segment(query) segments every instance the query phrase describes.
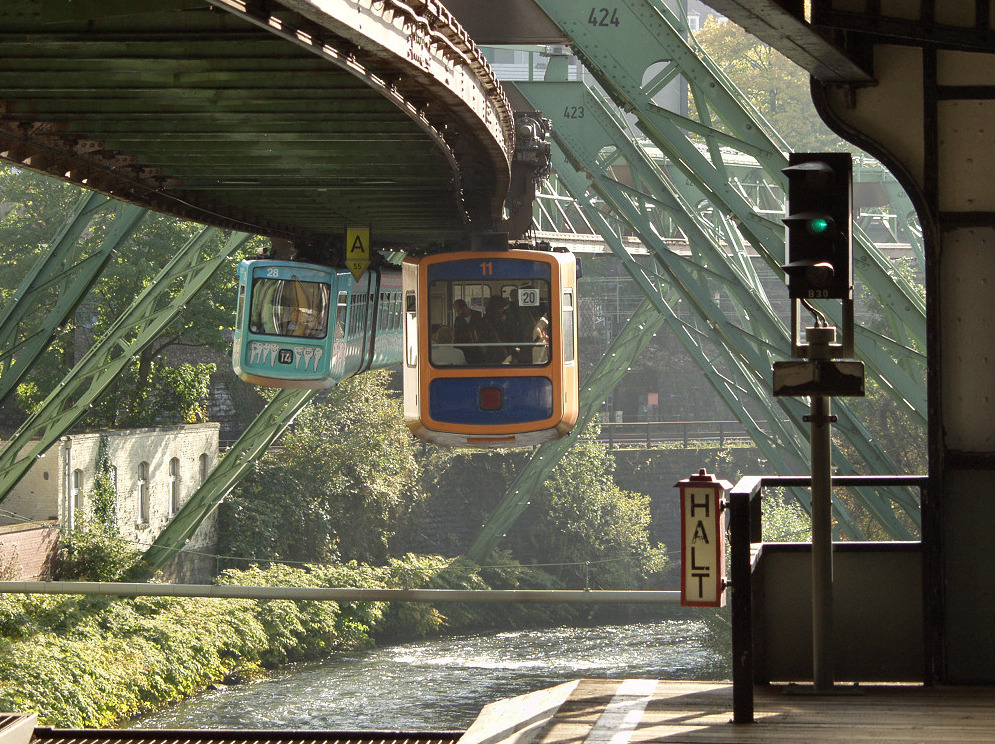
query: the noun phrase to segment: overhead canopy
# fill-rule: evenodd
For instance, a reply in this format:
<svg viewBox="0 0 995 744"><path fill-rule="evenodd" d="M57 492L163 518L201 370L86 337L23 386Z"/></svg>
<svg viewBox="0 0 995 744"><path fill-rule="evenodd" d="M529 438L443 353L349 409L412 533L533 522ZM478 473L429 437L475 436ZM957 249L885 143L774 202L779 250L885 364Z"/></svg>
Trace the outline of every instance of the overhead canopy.
<svg viewBox="0 0 995 744"><path fill-rule="evenodd" d="M0 159L60 177L131 202L196 221L320 245L340 243L347 225L370 226L375 247L411 247L493 227L502 213L515 137L512 116L499 84L469 38L437 2L377 3L369 10L341 0L244 3L209 0L77 0L71 3L6 3L0 10Z"/></svg>

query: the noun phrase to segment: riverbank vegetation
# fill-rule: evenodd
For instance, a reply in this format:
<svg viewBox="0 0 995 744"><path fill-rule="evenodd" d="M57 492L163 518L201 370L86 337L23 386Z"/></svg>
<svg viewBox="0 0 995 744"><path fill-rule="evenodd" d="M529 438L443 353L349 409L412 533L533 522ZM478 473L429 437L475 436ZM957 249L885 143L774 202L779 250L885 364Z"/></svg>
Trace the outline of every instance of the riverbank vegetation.
<svg viewBox="0 0 995 744"><path fill-rule="evenodd" d="M233 568L252 562L318 563L355 560L380 565L391 556L413 552L461 555L498 506L517 473L526 466L531 453L472 453L443 450L422 451L403 423L400 400L389 386L389 373L374 371L343 382L302 411L279 449L267 454L222 505L219 518L219 551ZM605 446L591 436L579 438L537 493L530 494L530 505L501 542L520 563L541 566L570 588L629 589L656 587L667 566L664 547L651 539L649 497L619 488L614 481L614 459Z"/></svg>
<svg viewBox="0 0 995 744"><path fill-rule="evenodd" d="M38 714L40 723L60 727L107 727L135 714L172 702L214 685L252 680L283 664L368 648L379 639L398 639L447 630L453 632L493 626L514 627L567 622L575 616L570 608L553 606L440 605L186 598L130 598L2 595L0 605L0 709ZM405 556L378 567L355 563L292 568L285 566L225 571L217 581L224 584L323 587L403 588L551 588L556 580L502 557L492 567L482 568L436 556Z"/></svg>
<svg viewBox="0 0 995 744"><path fill-rule="evenodd" d="M504 547L481 567L459 558L459 545L425 522L420 508L439 484L453 478L455 505L479 510L482 521L527 458L494 456L475 463L472 475L463 471L469 460L457 452L422 452L408 435L386 373L370 373L344 383L301 413L279 448L261 460L245 482L226 501L219 515L219 558L229 566L216 580L226 584L325 587L496 589L595 588L634 589L651 587L666 565L663 546L649 540L649 499L614 484L612 455L593 439L584 440L562 461ZM172 598L28 597L0 596L0 707L38 713L42 723L63 727L103 727L220 683L251 680L280 665L434 633L545 626L591 619L594 608L556 605L518 605L308 602ZM113 488L90 493L93 514L81 515L80 529L65 537L56 578L113 581L139 556L116 532ZM420 533L433 545L446 544L445 557L408 547Z"/></svg>

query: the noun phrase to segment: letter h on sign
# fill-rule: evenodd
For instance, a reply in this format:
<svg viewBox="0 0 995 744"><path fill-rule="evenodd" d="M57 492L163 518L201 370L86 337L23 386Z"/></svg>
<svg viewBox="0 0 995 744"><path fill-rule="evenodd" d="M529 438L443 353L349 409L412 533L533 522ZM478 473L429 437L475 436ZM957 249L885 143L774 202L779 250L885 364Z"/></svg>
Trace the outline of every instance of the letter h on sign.
<svg viewBox="0 0 995 744"><path fill-rule="evenodd" d="M733 485L727 481L717 480L703 469L699 473L679 482L681 505L681 604L687 606L721 606L725 604L725 515L723 505L723 496Z"/></svg>

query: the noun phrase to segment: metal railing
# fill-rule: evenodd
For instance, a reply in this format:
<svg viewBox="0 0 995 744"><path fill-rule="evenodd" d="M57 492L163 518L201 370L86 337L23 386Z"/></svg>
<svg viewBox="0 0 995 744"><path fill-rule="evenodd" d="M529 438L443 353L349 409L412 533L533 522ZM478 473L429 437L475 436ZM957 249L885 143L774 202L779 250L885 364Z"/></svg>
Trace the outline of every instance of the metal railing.
<svg viewBox="0 0 995 744"><path fill-rule="evenodd" d="M600 441L607 443L610 448L633 447L651 447L659 445L679 443L684 449L698 443L717 444L720 448L731 442L747 442L752 441L744 426L739 421L648 421L646 422L618 423L607 422L601 423ZM766 422L758 422L761 428L766 429Z"/></svg>
<svg viewBox="0 0 995 744"><path fill-rule="evenodd" d="M752 546L762 544L762 492L765 487L811 487L811 476L746 476L739 481L730 493L729 501L730 572L732 623L733 686L734 723L749 723L754 721L754 687L753 588L752 584L754 564L760 554ZM919 489L921 505L925 503L927 483L927 476L871 475L867 476L837 476L832 479L832 487L875 487L902 486ZM925 627L927 635L935 620L934 609L927 601L924 611L926 615ZM931 574L930 556L924 552L924 583ZM927 653L931 646L928 636L926 642Z"/></svg>

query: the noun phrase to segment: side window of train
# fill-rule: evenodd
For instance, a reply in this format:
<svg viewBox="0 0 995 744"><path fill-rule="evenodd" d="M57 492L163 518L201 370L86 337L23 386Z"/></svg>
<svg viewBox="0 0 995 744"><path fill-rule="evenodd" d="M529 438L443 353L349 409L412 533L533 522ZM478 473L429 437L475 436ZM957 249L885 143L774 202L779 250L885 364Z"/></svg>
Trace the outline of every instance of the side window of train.
<svg viewBox="0 0 995 744"><path fill-rule="evenodd" d="M564 363L573 362L575 353L574 344L574 321L573 290L567 289L563 291L562 314L562 326L564 357Z"/></svg>
<svg viewBox="0 0 995 744"><path fill-rule="evenodd" d="M235 327L240 333L242 329L243 316L245 311L244 304L245 302L246 284L240 281L237 305L237 314Z"/></svg>
<svg viewBox="0 0 995 744"><path fill-rule="evenodd" d="M353 338L365 327L366 305L367 292L353 293L351 297L351 310L348 337Z"/></svg>
<svg viewBox="0 0 995 744"><path fill-rule="evenodd" d="M348 300L348 291L339 291L337 299L337 304L335 326L335 339L340 341L344 338L347 320Z"/></svg>
<svg viewBox="0 0 995 744"><path fill-rule="evenodd" d="M410 291L405 294L405 316L406 364L410 367L416 366L418 361L417 347L418 339L418 327L416 309L416 299L414 291Z"/></svg>

